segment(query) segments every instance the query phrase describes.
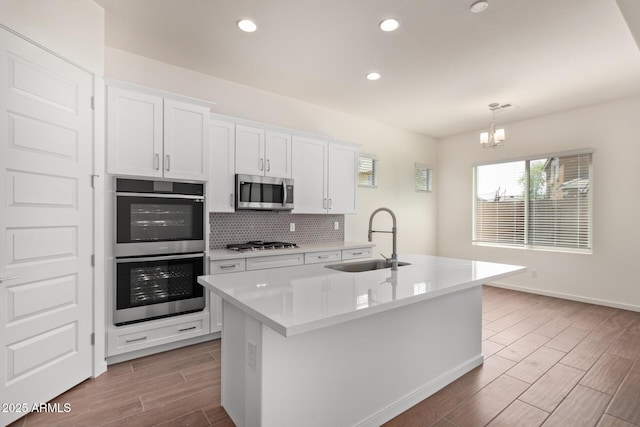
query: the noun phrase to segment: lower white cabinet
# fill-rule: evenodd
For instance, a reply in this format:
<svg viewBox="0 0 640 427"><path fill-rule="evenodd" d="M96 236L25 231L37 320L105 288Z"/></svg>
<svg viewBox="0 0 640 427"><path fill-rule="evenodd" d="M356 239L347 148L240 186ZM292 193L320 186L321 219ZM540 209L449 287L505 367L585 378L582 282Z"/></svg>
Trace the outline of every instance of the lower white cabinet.
<svg viewBox="0 0 640 427"><path fill-rule="evenodd" d="M340 261L341 259L341 250L332 250L334 251L313 252L309 253L305 253L305 264L310 264L331 262Z"/></svg>
<svg viewBox="0 0 640 427"><path fill-rule="evenodd" d="M155 320L136 324L121 326L107 331L107 356L112 356L174 342L180 340L210 334L210 323L209 312L205 310L201 312Z"/></svg>
<svg viewBox="0 0 640 427"><path fill-rule="evenodd" d="M361 248L356 248L346 249L342 250L342 260L346 260L362 258L368 258L372 257L372 247L363 247Z"/></svg>
<svg viewBox="0 0 640 427"><path fill-rule="evenodd" d="M210 305L211 309L210 324L210 332L213 333L220 332L222 329L222 299L214 293L210 291Z"/></svg>
<svg viewBox="0 0 640 427"><path fill-rule="evenodd" d="M210 261L210 265L209 274L219 274L230 273L234 272L245 271L246 267L246 258L239 258L237 259L215 260Z"/></svg>
<svg viewBox="0 0 640 427"><path fill-rule="evenodd" d="M246 271L255 270L300 265L304 264L304 253L294 253L296 254L284 255L264 256L246 259Z"/></svg>

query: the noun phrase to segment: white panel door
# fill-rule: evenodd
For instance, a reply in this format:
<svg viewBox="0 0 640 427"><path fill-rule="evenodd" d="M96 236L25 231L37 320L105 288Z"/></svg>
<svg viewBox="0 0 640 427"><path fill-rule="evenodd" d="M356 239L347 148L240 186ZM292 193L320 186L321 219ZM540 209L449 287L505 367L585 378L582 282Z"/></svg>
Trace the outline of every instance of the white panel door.
<svg viewBox="0 0 640 427"><path fill-rule="evenodd" d="M92 76L55 56L0 28L0 279L0 401L30 404L45 402L91 376L92 360L92 271L90 260L92 249L92 201L91 178L93 153L91 97L93 93ZM0 425L4 425L25 414L0 412Z"/></svg>
<svg viewBox="0 0 640 427"><path fill-rule="evenodd" d="M330 143L328 153L328 213L333 214L348 214L356 212L357 166L357 151L354 147Z"/></svg>
<svg viewBox="0 0 640 427"><path fill-rule="evenodd" d="M113 174L132 175L150 177L162 177L163 135L163 101L162 97L110 86L107 91L107 172Z"/></svg>
<svg viewBox="0 0 640 427"><path fill-rule="evenodd" d="M164 99L164 177L171 178L204 181L208 179L209 112L208 108L168 99Z"/></svg>
<svg viewBox="0 0 640 427"><path fill-rule="evenodd" d="M265 162L264 155L264 145L265 131L262 129L241 125L236 125L236 146L235 167L236 173L241 174L257 175L261 176L264 175Z"/></svg>
<svg viewBox="0 0 640 427"><path fill-rule="evenodd" d="M265 140L265 157L266 161L265 168L265 176L285 178L291 178L292 174L291 169L291 135L283 133L271 131L266 131Z"/></svg>
<svg viewBox="0 0 640 427"><path fill-rule="evenodd" d="M327 166L327 142L319 140L304 137L294 136L292 144L292 176L294 180L294 208L293 213L326 213L327 209L327 182L326 178Z"/></svg>
<svg viewBox="0 0 640 427"><path fill-rule="evenodd" d="M208 195L208 201L209 211L216 212L235 212L235 206L235 123L213 119L210 123L210 136L209 159L210 170L208 186L209 190Z"/></svg>

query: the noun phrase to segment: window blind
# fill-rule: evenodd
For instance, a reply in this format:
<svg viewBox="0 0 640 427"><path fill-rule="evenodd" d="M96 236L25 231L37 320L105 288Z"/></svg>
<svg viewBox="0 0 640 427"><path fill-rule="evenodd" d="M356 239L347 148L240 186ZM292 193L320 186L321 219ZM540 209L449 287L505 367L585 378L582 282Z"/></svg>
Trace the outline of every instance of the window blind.
<svg viewBox="0 0 640 427"><path fill-rule="evenodd" d="M591 187L592 178L591 153L563 155L478 166L475 167L474 242L529 247L583 249L590 250L592 230Z"/></svg>
<svg viewBox="0 0 640 427"><path fill-rule="evenodd" d="M377 164L378 160L373 156L364 154L360 154L358 158L358 185L365 187L377 187L378 182L377 171Z"/></svg>
<svg viewBox="0 0 640 427"><path fill-rule="evenodd" d="M432 192L432 170L429 166L421 164L415 163L415 187L416 191L425 192Z"/></svg>

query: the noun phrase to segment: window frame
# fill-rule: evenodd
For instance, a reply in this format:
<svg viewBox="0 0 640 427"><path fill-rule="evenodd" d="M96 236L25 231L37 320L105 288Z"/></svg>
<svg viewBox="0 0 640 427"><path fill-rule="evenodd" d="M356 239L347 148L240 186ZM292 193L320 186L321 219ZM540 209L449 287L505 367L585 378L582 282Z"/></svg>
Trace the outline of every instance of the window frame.
<svg viewBox="0 0 640 427"><path fill-rule="evenodd" d="M414 183L415 191L419 193L433 193L433 168L429 165L421 163L414 163ZM417 179L419 169L421 171L427 171L428 177L425 182L426 189L419 189Z"/></svg>
<svg viewBox="0 0 640 427"><path fill-rule="evenodd" d="M594 154L594 149L590 148L585 149L557 152L546 153L515 158L503 159L496 161L485 162L473 164L472 169L472 245L525 250L586 254L593 254L594 209L593 211ZM589 215L589 227L587 239L588 243L588 248L556 246L551 246L529 243L530 219L530 163L539 159L556 157L561 158L588 154L591 156L589 166L589 187L587 203ZM509 244L494 242L490 242L476 241L477 231L477 217L478 200L477 196L478 176L478 167L506 163L511 162L525 162L525 182L526 188L524 192L524 242L521 244Z"/></svg>
<svg viewBox="0 0 640 427"><path fill-rule="evenodd" d="M358 153L357 162L357 168L356 172L358 181L358 187L369 188L377 188L379 183L379 160L377 156L371 154L363 153ZM372 182L371 184L365 183L361 183L360 178L361 162L361 158L370 159L372 165L371 172Z"/></svg>

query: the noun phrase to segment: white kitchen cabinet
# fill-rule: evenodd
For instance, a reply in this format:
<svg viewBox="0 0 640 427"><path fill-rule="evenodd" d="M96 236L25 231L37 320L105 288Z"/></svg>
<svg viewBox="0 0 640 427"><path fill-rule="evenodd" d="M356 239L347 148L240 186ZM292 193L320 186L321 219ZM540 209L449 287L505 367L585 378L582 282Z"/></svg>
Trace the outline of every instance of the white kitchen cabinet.
<svg viewBox="0 0 640 427"><path fill-rule="evenodd" d="M357 191L357 149L353 146L334 143L329 143L328 150L328 166L327 181L328 201L327 212L334 214L349 214L356 213Z"/></svg>
<svg viewBox="0 0 640 427"><path fill-rule="evenodd" d="M216 212L235 212L235 122L220 120L216 118L212 118L209 125L210 144L209 149L209 168L208 201L209 211Z"/></svg>
<svg viewBox="0 0 640 427"><path fill-rule="evenodd" d="M357 151L355 147L350 145L334 143L306 137L294 136L292 151L292 176L294 180L294 208L293 213L320 213L347 214L356 212L356 183Z"/></svg>
<svg viewBox="0 0 640 427"><path fill-rule="evenodd" d="M107 356L113 356L134 351L208 334L210 330L210 323L209 312L205 310L200 312L141 323L117 327L107 331Z"/></svg>
<svg viewBox="0 0 640 427"><path fill-rule="evenodd" d="M212 292L210 292L210 333L214 333L222 331L222 300L219 296Z"/></svg>
<svg viewBox="0 0 640 427"><path fill-rule="evenodd" d="M291 178L291 137L289 134L268 130L262 128L236 124L235 167L235 172L241 174L278 177L287 178Z"/></svg>
<svg viewBox="0 0 640 427"><path fill-rule="evenodd" d="M326 198L327 186L327 149L328 143L322 140L298 136L293 136L292 151L292 176L294 180L294 208L293 213L326 213L327 209L327 202Z"/></svg>
<svg viewBox="0 0 640 427"><path fill-rule="evenodd" d="M210 104L200 101L170 95L143 88L132 88L129 84L124 87L112 86L107 87L107 172L112 174L167 178L204 181L208 179L209 112Z"/></svg>

